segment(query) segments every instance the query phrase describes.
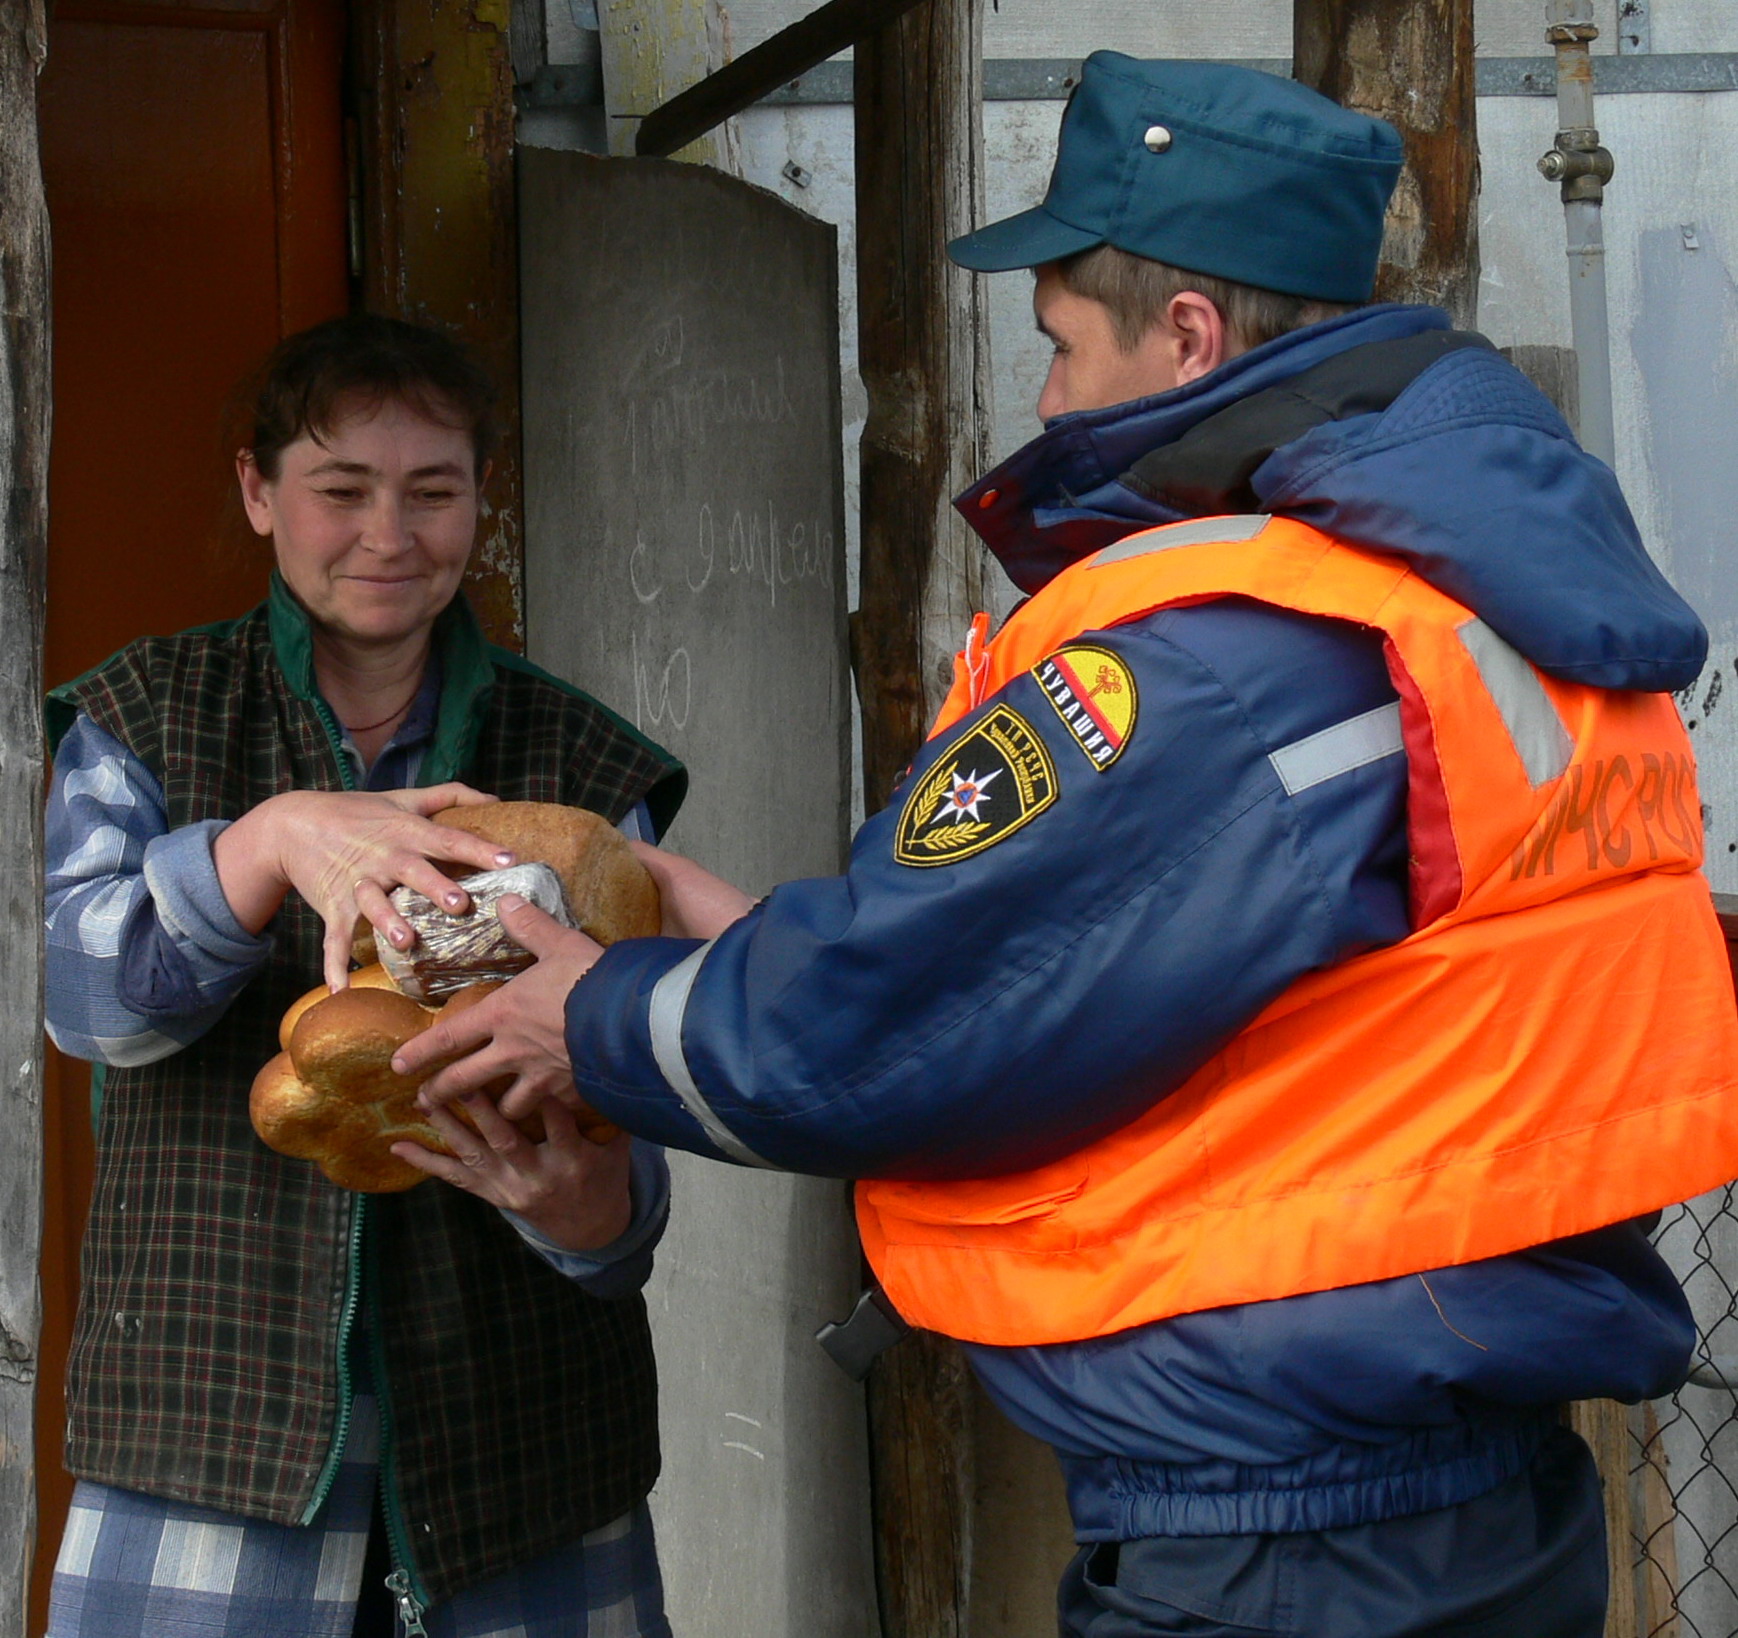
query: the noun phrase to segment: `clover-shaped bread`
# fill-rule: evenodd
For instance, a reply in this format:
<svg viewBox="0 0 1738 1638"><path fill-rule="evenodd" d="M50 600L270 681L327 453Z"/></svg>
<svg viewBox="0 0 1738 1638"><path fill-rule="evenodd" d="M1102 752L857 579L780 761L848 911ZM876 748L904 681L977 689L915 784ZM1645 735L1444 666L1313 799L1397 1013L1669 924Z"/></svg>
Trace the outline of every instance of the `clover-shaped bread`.
<svg viewBox="0 0 1738 1638"><path fill-rule="evenodd" d="M392 1144L407 1139L444 1154L452 1152L415 1107L420 1082L393 1074L390 1060L400 1045L438 1020L473 1004L501 986L483 981L458 990L442 1007L424 1005L402 991L399 982L428 994L425 965L447 986L489 970L432 949L447 930L445 914L424 898L406 918L426 924L430 953L421 953L422 939L399 965L420 981L396 980L377 960L373 930L364 919L357 925L356 959L366 962L337 995L317 987L290 1007L279 1026L282 1051L259 1071L250 1095L250 1114L260 1139L277 1152L314 1161L335 1184L361 1192L393 1192L413 1187L428 1175L389 1153ZM657 886L623 837L601 815L553 803L504 802L451 808L433 816L436 823L466 830L513 852L522 864L546 864L556 873L573 923L602 944L660 932L661 910ZM575 1115L581 1133L601 1144L618 1132L603 1117ZM517 1124L536 1142L544 1139L542 1118L536 1112ZM461 1102L449 1108L459 1120L474 1126ZM487 915L504 943L512 943L487 910L472 914ZM464 879L462 866L449 871Z"/></svg>
<svg viewBox="0 0 1738 1638"><path fill-rule="evenodd" d="M279 1025L279 1046L287 1053L293 1030L304 1014L312 1007L333 998L333 993L323 984L310 990L287 1009ZM380 963L376 962L349 973L348 984L350 990L380 990L398 994L392 979ZM430 1020L437 1008L426 1008Z"/></svg>
<svg viewBox="0 0 1738 1638"><path fill-rule="evenodd" d="M261 1140L280 1153L316 1162L331 1181L350 1190L373 1193L402 1191L426 1180L426 1174L391 1153L391 1144L408 1139L443 1154L453 1152L417 1108L415 1099L422 1079L396 1075L390 1061L397 1048L440 1018L473 1004L500 986L480 984L453 997L439 1012L431 1012L391 988L353 986L335 994L312 992L312 1005L297 1004L286 1049L267 1063L257 1076L250 1094L250 1116ZM540 1141L542 1121L534 1116L520 1128ZM464 1121L463 1105L454 1105L454 1113Z"/></svg>

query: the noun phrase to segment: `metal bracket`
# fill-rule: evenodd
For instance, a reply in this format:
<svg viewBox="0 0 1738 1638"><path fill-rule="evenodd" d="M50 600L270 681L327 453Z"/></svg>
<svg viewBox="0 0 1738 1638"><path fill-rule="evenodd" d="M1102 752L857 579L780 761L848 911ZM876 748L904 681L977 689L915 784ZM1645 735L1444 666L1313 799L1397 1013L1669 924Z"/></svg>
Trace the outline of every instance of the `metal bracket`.
<svg viewBox="0 0 1738 1638"><path fill-rule="evenodd" d="M855 1382L865 1380L875 1359L905 1336L912 1329L897 1313L878 1284L863 1292L849 1317L841 1323L829 1323L816 1332L816 1340L840 1368Z"/></svg>
<svg viewBox="0 0 1738 1638"><path fill-rule="evenodd" d="M1619 0L1617 22L1617 52L1623 55L1649 54L1652 49L1650 0Z"/></svg>

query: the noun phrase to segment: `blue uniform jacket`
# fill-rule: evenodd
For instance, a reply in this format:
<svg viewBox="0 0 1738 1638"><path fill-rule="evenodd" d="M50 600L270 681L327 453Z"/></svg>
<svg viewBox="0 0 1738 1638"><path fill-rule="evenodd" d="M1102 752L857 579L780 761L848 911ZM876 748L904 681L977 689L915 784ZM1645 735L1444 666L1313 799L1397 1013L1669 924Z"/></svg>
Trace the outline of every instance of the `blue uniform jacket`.
<svg viewBox="0 0 1738 1638"><path fill-rule="evenodd" d="M1092 636L1127 668L1138 704L1120 756L1100 767L1026 673L922 752L902 790L858 832L844 876L785 884L708 946L661 938L612 948L569 998L568 1039L579 1091L627 1129L716 1158L846 1177L960 1177L1022 1169L1092 1141L1164 1096L1299 976L1407 933L1404 755L1397 748L1290 791L1274 760L1292 744L1394 701L1376 638L1362 630L1231 599L1169 611ZM1562 1399L1655 1396L1682 1380L1694 1332L1679 1286L1634 1224L1424 1276L1206 1312L1071 1345L968 1350L985 1386L1007 1414L1059 1450L1081 1539L1328 1528L1442 1507L1488 1491L1525 1465ZM1137 529L1194 516L1263 510L1297 516L1353 543L1406 557L1547 671L1608 687L1679 689L1696 678L1706 633L1647 558L1611 472L1579 449L1551 405L1479 338L1454 334L1435 309L1374 307L1275 340L1184 389L1132 404L1062 417L959 502L1019 586L1033 592L1069 562ZM914 783L991 711L1013 711L1043 743L1055 772L1055 799L1023 817L1013 781L981 779L973 819L991 818L990 843L940 867L900 862L899 823Z"/></svg>

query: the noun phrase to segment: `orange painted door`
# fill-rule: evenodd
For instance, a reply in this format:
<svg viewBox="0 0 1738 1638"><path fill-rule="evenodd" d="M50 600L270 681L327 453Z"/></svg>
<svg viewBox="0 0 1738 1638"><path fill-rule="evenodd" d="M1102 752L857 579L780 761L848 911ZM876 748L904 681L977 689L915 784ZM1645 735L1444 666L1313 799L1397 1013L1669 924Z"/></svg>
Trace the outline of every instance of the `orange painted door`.
<svg viewBox="0 0 1738 1638"><path fill-rule="evenodd" d="M39 90L44 176L53 238L54 418L50 500L46 673L51 685L78 675L132 638L241 613L262 595L270 563L228 500L233 452L246 433L224 423L240 381L279 337L346 309L350 298L341 88L345 25L342 0L60 0L51 13L48 60ZM30 1631L44 1631L48 1581L72 1485L59 1464L65 1430L62 1384L91 1166L87 1066L50 1053L45 1145L44 1331L38 1405L39 1541Z"/></svg>

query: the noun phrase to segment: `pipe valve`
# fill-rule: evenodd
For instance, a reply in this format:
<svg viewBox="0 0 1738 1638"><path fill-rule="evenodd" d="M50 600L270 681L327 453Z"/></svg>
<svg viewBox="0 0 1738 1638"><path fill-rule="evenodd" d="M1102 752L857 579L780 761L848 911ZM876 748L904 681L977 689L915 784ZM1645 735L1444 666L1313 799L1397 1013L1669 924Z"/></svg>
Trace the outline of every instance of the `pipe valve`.
<svg viewBox="0 0 1738 1638"><path fill-rule="evenodd" d="M1540 172L1547 180L1562 183L1561 197L1565 203L1577 200L1601 200L1605 183L1612 179L1615 169L1613 155L1600 144L1597 129L1584 128L1559 132L1554 146L1537 163Z"/></svg>

